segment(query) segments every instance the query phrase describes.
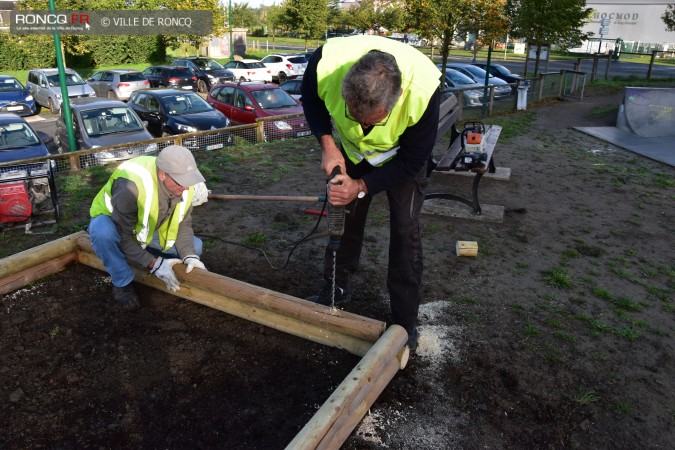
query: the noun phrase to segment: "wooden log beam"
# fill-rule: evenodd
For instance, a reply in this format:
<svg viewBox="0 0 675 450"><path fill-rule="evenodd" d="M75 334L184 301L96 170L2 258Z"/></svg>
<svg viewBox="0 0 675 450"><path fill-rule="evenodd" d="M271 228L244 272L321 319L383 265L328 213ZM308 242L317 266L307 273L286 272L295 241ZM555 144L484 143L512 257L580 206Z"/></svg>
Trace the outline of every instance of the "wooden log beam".
<svg viewBox="0 0 675 450"><path fill-rule="evenodd" d="M77 239L82 236L88 233L81 231L29 249L2 259L0 259L0 279L9 275L20 272L41 263L68 253L78 250Z"/></svg>
<svg viewBox="0 0 675 450"><path fill-rule="evenodd" d="M141 269L131 268L134 272L134 281L168 293L227 313L260 324L318 343L343 349L358 356L364 356L372 345L372 342L364 340L345 334L309 323L304 323L296 319L233 299L223 294L214 293L206 290L188 280L183 280L179 291L175 292L169 291L161 280ZM79 251L78 256L79 262L94 268L105 271L102 261L95 254L84 251ZM175 270L180 266L174 266Z"/></svg>
<svg viewBox="0 0 675 450"><path fill-rule="evenodd" d="M180 282L191 282L191 286L249 304L253 307L275 312L297 320L304 323L310 323L322 328L336 331L341 334L349 335L364 341L373 343L380 337L387 325L383 322L321 305L230 278L212 272L196 269L187 275L184 265L176 265L173 269ZM93 253L89 236L85 235L78 238L78 245L84 251Z"/></svg>
<svg viewBox="0 0 675 450"><path fill-rule="evenodd" d="M401 367L401 355L407 340L407 334L404 328L393 324L372 347L329 398L288 445L285 450L338 449L360 421L377 398Z"/></svg>
<svg viewBox="0 0 675 450"><path fill-rule="evenodd" d="M0 295L4 295L19 289L30 283L63 270L67 265L77 261L77 252L70 252L45 261L17 272L5 276L0 279Z"/></svg>

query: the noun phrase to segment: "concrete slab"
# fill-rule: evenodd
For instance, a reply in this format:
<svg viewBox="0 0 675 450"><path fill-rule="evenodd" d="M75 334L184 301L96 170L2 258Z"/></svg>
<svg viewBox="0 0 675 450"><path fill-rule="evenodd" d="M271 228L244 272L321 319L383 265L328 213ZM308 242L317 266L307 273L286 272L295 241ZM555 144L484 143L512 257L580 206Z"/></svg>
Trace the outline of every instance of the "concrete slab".
<svg viewBox="0 0 675 450"><path fill-rule="evenodd" d="M672 136L652 137L642 137L627 131L614 127L574 127L574 129L606 141L619 147L623 148L654 160L668 164L675 167L675 140Z"/></svg>

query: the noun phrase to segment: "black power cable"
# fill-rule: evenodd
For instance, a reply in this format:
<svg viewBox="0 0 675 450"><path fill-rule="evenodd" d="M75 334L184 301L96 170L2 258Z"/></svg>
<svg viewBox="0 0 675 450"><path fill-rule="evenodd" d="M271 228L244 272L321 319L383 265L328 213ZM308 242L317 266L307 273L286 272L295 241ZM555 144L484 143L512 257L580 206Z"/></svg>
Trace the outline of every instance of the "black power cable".
<svg viewBox="0 0 675 450"><path fill-rule="evenodd" d="M265 258L272 269L277 270L283 270L288 266L291 256L297 247L315 233L319 225L327 207L327 201L328 195L326 193L318 219L312 230L294 244L288 254L285 264L280 267L276 267L263 249L236 242L226 240L218 236L209 235L198 233L194 233L199 237L211 238L228 244L235 245L248 249L259 251ZM322 236L321 234L316 237Z"/></svg>

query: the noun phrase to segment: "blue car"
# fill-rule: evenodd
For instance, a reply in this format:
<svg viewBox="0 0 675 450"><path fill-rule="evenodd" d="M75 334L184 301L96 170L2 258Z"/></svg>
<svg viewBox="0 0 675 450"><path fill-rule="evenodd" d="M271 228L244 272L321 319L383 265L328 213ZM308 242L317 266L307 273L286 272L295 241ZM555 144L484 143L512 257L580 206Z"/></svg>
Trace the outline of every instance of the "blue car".
<svg viewBox="0 0 675 450"><path fill-rule="evenodd" d="M0 75L0 113L8 112L16 114L20 116L28 116L38 114L41 108L36 103L28 88L24 87L16 78L6 75Z"/></svg>
<svg viewBox="0 0 675 450"><path fill-rule="evenodd" d="M146 128L155 137L160 137L228 128L231 124L227 117L208 103L199 94L173 89L161 89L138 90L132 94L127 104L147 123ZM234 141L233 135L226 131L211 133L196 137L182 138L182 145L192 150L214 150L233 145Z"/></svg>

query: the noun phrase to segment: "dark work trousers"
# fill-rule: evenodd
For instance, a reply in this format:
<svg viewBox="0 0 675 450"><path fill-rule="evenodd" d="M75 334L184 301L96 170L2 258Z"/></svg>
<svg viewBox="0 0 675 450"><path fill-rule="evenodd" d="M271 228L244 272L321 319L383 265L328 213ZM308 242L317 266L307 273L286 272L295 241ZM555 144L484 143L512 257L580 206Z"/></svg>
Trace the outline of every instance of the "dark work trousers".
<svg viewBox="0 0 675 450"><path fill-rule="evenodd" d="M428 181L425 166L415 178L406 181L386 191L390 210L390 235L387 286L390 297L393 323L403 326L410 332L416 323L421 296L423 268L423 252L419 219L424 199L424 194ZM358 269L367 215L372 196L367 194L364 199L358 199L346 206L345 228L336 257L336 285L347 286L350 275ZM371 170L377 170L364 161L354 167L346 157L347 173L353 178L359 178ZM324 259L324 277L329 281L332 277L333 253L327 247Z"/></svg>

